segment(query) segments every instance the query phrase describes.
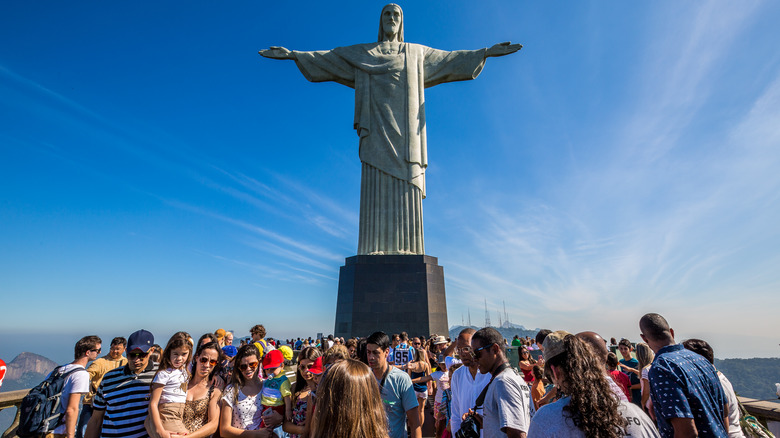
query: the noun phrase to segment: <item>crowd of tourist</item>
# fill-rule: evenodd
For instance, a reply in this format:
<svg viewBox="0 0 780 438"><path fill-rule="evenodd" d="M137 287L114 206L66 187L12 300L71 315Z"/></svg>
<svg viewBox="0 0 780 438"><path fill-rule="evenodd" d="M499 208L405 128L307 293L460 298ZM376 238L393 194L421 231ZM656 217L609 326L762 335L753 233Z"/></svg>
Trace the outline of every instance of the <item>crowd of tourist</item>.
<svg viewBox="0 0 780 438"><path fill-rule="evenodd" d="M606 342L598 333L540 330L535 339L515 337L511 342L518 350L518 360L507 360L507 341L495 328L463 329L453 341L441 335L422 337L376 332L365 338L343 339L339 338L272 340L261 324L250 328L251 336L234 344L233 334L222 329L202 335L197 342L186 332L175 333L162 348L148 330L138 330L126 338L113 338L108 354L101 358L102 342L98 336L83 337L75 346L75 361L58 368L57 372L75 370L67 377L58 411L62 414L52 437L143 437L164 438L191 437L310 437L421 438L423 423L432 422L436 437L665 437L694 436L741 437L739 410L731 383L713 367L713 350L704 340L690 339L678 344L665 318L652 312L639 319L642 342L634 344L627 340Z"/></svg>

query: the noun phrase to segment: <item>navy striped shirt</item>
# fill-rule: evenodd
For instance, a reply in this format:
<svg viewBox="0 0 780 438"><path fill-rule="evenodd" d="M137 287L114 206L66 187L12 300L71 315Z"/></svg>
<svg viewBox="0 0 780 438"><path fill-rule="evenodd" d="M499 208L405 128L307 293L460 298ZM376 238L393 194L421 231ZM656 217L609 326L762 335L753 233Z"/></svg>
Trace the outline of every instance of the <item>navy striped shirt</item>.
<svg viewBox="0 0 780 438"><path fill-rule="evenodd" d="M150 361L145 370L139 374L132 373L127 365L112 370L105 374L93 401L93 410L105 410L100 437L111 438L136 438L149 437L143 423L147 417L150 395L150 388L156 369L156 365Z"/></svg>

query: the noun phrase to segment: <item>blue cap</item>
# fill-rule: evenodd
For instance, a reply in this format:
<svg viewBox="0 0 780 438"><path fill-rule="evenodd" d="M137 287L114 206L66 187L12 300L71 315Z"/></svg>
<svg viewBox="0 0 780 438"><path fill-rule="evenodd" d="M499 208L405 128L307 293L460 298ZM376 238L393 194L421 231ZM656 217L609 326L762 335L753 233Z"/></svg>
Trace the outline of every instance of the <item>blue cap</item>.
<svg viewBox="0 0 780 438"><path fill-rule="evenodd" d="M229 346L223 346L222 351L225 355L229 357L233 357L236 356L237 352L238 351L236 347L231 345L227 345Z"/></svg>
<svg viewBox="0 0 780 438"><path fill-rule="evenodd" d="M128 339L128 344L127 351L133 351L138 349L145 353L153 346L154 342L154 337L152 333L146 330L141 329L135 332L130 335Z"/></svg>

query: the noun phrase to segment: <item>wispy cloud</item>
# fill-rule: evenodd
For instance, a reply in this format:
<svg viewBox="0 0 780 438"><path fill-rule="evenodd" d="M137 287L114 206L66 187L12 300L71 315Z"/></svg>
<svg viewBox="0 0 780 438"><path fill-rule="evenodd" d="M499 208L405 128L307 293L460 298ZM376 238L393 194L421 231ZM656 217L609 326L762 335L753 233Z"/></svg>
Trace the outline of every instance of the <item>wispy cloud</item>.
<svg viewBox="0 0 780 438"><path fill-rule="evenodd" d="M448 287L465 298L449 305L459 311L476 297L487 297L489 306L496 306L504 299L519 314L534 320L549 318L559 321L588 320L595 325L626 321L614 314L618 309L639 313L645 306L670 302L682 307L693 306L716 293L719 299L737 299L722 292L719 286L735 275L743 281L753 274L729 269L746 257L753 259L768 250L760 241L762 234L777 242L778 229L760 217L779 217L780 175L776 170L780 164L780 81L772 82L751 107L745 109L740 124L719 126L721 133L698 133L696 125L701 117L711 117L712 94L718 91L719 71L735 47L734 42L759 11L755 6L717 4L694 5L688 14L660 24L669 29L664 40L649 41L641 77L636 77L636 88L644 90L626 107L632 110L601 123L618 127L614 135L597 145L582 137L581 146L591 157L587 160L577 160L572 172L546 189L549 199L519 198L508 190L480 198L459 223L469 237L468 253L443 243L449 256ZM779 282L776 273L758 288L765 293ZM706 145L690 144L689 138L717 139ZM609 309L609 323L600 312ZM649 35L664 34L653 28Z"/></svg>

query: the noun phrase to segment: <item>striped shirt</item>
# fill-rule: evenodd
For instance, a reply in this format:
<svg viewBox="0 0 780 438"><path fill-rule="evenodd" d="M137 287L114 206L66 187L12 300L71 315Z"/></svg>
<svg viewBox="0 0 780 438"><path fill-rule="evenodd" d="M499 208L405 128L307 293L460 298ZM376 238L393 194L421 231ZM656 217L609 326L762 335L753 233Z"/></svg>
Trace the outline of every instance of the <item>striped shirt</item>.
<svg viewBox="0 0 780 438"><path fill-rule="evenodd" d="M132 373L127 365L110 371L106 373L93 400L93 409L97 411L105 410L100 437L111 438L115 437L130 438L148 437L144 422L148 414L148 408L150 396L150 388L156 369L156 365L150 361L144 371L139 374Z"/></svg>

